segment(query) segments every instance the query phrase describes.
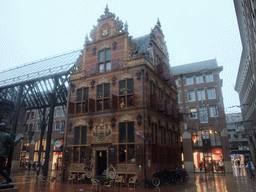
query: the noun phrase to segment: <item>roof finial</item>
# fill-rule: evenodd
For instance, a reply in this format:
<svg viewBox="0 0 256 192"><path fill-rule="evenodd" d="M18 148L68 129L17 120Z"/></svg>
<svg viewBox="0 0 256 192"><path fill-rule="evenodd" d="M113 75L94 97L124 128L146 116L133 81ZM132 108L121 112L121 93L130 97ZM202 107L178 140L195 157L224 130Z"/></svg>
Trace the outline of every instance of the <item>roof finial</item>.
<svg viewBox="0 0 256 192"><path fill-rule="evenodd" d="M161 24L158 17L157 23L158 27L161 27Z"/></svg>
<svg viewBox="0 0 256 192"><path fill-rule="evenodd" d="M128 24L126 20L124 27L124 31L127 32L128 32Z"/></svg>
<svg viewBox="0 0 256 192"><path fill-rule="evenodd" d="M87 47L85 46L89 43L89 39L88 34L86 34L84 47Z"/></svg>
<svg viewBox="0 0 256 192"><path fill-rule="evenodd" d="M105 16L108 12L109 14L108 4L106 4L105 12L104 10Z"/></svg>

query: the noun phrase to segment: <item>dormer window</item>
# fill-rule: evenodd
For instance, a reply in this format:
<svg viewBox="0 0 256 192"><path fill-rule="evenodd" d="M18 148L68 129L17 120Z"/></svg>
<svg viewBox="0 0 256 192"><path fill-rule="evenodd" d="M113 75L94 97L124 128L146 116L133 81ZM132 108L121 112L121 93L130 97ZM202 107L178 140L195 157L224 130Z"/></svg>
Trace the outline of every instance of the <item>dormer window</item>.
<svg viewBox="0 0 256 192"><path fill-rule="evenodd" d="M111 49L107 49L99 51L98 62L99 62L98 66L99 64L98 70L99 68L99 73L108 72L106 71L111 71Z"/></svg>

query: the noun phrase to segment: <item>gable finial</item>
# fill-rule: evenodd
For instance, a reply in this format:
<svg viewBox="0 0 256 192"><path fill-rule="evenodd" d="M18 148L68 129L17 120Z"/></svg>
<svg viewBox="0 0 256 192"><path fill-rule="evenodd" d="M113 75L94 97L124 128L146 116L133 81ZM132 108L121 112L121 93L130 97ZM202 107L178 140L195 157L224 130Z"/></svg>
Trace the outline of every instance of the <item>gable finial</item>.
<svg viewBox="0 0 256 192"><path fill-rule="evenodd" d="M128 24L126 20L124 27L124 31L127 32L128 32Z"/></svg>
<svg viewBox="0 0 256 192"><path fill-rule="evenodd" d="M157 23L158 27L161 27L161 24L158 17Z"/></svg>
<svg viewBox="0 0 256 192"><path fill-rule="evenodd" d="M85 46L89 43L89 39L88 34L86 34L84 47L87 47Z"/></svg>
<svg viewBox="0 0 256 192"><path fill-rule="evenodd" d="M108 4L106 4L105 12L104 10L105 16L108 12L109 14Z"/></svg>

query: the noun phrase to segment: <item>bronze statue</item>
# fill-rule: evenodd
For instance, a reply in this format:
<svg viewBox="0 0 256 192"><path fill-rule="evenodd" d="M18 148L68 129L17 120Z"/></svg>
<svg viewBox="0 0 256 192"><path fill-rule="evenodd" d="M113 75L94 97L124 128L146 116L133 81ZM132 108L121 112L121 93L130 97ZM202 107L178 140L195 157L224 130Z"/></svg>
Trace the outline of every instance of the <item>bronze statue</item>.
<svg viewBox="0 0 256 192"><path fill-rule="evenodd" d="M18 144L20 140L24 138L25 137L22 137L14 141L13 136L12 138L11 134L7 133L7 127L4 123L0 123L0 175L2 175L6 180L0 184L0 189L11 188L15 187L11 184L12 180L6 169L5 163L6 165L6 159L13 151L14 146Z"/></svg>

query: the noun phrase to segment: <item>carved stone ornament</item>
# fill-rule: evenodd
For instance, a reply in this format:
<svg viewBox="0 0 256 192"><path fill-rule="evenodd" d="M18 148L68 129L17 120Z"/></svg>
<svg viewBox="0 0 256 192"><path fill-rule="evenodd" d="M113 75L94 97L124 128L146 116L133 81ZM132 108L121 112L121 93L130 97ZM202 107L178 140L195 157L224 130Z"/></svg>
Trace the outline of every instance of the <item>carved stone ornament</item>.
<svg viewBox="0 0 256 192"><path fill-rule="evenodd" d="M85 126L86 124L86 122L80 119L78 120L80 121L76 121L75 126L75 127L80 126Z"/></svg>
<svg viewBox="0 0 256 192"><path fill-rule="evenodd" d="M120 122L127 121L133 121L133 120L132 116L130 116L126 114L127 115L125 115L120 118Z"/></svg>
<svg viewBox="0 0 256 192"><path fill-rule="evenodd" d="M123 27L123 23L120 19L119 21L119 17L117 17L115 21L115 27L118 32L122 32Z"/></svg>
<svg viewBox="0 0 256 192"><path fill-rule="evenodd" d="M101 143L110 142L109 137L112 133L112 129L111 129L110 125L105 125L103 121L103 120L102 118L100 125L98 127L96 126L95 125L92 131L92 135L94 136L94 140L93 143Z"/></svg>
<svg viewBox="0 0 256 192"><path fill-rule="evenodd" d="M120 80L129 79L129 78L133 78L133 75L130 73L125 73L121 75Z"/></svg>
<svg viewBox="0 0 256 192"><path fill-rule="evenodd" d="M93 47L93 51L92 49L93 55L96 55L97 49L96 47Z"/></svg>
<svg viewBox="0 0 256 192"><path fill-rule="evenodd" d="M110 82L109 79L105 78L104 76L102 79L98 80L98 84L109 83Z"/></svg>
<svg viewBox="0 0 256 192"><path fill-rule="evenodd" d="M111 80L112 80L112 83L114 87L116 83L116 81L117 79L115 75L114 75Z"/></svg>
<svg viewBox="0 0 256 192"><path fill-rule="evenodd" d="M107 4L103 15L102 14L98 20L98 22L103 20L106 19L111 18L115 18L115 14L110 12L109 11L108 6Z"/></svg>
<svg viewBox="0 0 256 192"><path fill-rule="evenodd" d="M76 85L72 83L70 83L71 91L73 94L75 91Z"/></svg>
<svg viewBox="0 0 256 192"><path fill-rule="evenodd" d="M93 127L93 120L91 118L88 123L89 127L89 129L92 129Z"/></svg>
<svg viewBox="0 0 256 192"><path fill-rule="evenodd" d="M133 58L137 52L138 51L138 47L136 43L132 40L132 37L129 37L129 58Z"/></svg>
<svg viewBox="0 0 256 192"><path fill-rule="evenodd" d="M92 80L91 83L91 88L94 89L95 84L95 80Z"/></svg>
<svg viewBox="0 0 256 192"><path fill-rule="evenodd" d="M142 123L142 118L141 114L138 114L137 119L136 117L137 121L137 124L140 126Z"/></svg>
<svg viewBox="0 0 256 192"><path fill-rule="evenodd" d="M117 44L118 43L114 41L112 44L112 49L115 50L116 50Z"/></svg>
<svg viewBox="0 0 256 192"><path fill-rule="evenodd" d="M116 126L116 118L114 116L111 120L112 129L113 128L117 127Z"/></svg>
<svg viewBox="0 0 256 192"><path fill-rule="evenodd" d="M137 80L141 80L141 74L142 76L140 69L139 72L138 70L136 74L137 76Z"/></svg>

